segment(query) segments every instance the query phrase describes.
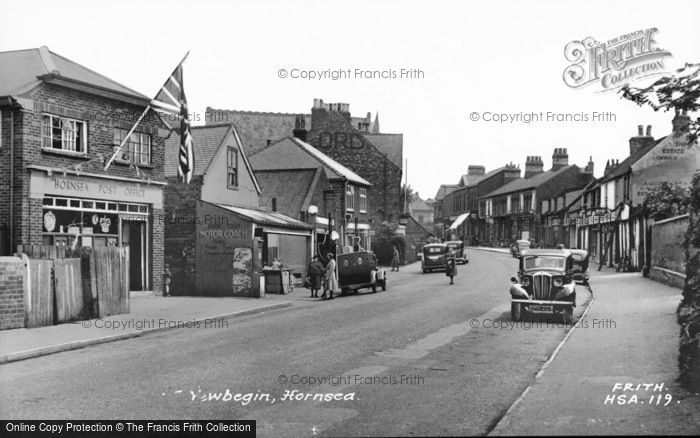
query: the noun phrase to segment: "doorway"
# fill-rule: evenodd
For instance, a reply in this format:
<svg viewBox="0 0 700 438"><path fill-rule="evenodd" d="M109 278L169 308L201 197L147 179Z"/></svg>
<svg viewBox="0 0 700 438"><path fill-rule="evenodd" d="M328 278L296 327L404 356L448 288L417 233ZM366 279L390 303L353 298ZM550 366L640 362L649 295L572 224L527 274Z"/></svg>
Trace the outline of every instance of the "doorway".
<svg viewBox="0 0 700 438"><path fill-rule="evenodd" d="M149 290L148 278L147 249L147 223L144 221L130 220L122 220L122 246L129 246L129 267L130 287L131 291L142 291Z"/></svg>

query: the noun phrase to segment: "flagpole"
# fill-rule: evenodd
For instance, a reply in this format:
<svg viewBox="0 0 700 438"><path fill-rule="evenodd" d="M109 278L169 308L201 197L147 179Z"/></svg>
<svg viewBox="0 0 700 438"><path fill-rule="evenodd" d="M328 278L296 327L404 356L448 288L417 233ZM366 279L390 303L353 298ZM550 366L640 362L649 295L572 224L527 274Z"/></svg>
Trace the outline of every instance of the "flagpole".
<svg viewBox="0 0 700 438"><path fill-rule="evenodd" d="M123 140L119 146L115 151L105 166L104 171L108 170L111 164L117 155L121 150L132 134L138 125L140 123L151 108L151 103L149 103L141 115L137 120ZM178 66L184 63L188 56L190 52L188 51L183 58L177 65ZM166 80L163 86L168 83L170 76Z"/></svg>

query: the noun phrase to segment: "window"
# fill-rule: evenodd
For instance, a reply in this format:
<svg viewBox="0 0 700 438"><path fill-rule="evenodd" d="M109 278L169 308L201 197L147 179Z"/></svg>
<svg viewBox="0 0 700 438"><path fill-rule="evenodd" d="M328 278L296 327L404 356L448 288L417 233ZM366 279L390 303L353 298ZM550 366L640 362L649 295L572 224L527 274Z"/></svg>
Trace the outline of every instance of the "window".
<svg viewBox="0 0 700 438"><path fill-rule="evenodd" d="M228 147L227 159L228 173L227 184L229 188L234 187L238 187L238 153L237 148L233 147Z"/></svg>
<svg viewBox="0 0 700 438"><path fill-rule="evenodd" d="M42 115L42 148L49 150L58 150L81 154L87 154L87 126L85 122L48 114Z"/></svg>
<svg viewBox="0 0 700 438"><path fill-rule="evenodd" d="M151 136L145 133L133 132L130 136L128 141L124 144L117 159L123 162L150 165L151 163ZM115 128L114 133L114 143L115 147L119 147L129 131L125 129Z"/></svg>
<svg viewBox="0 0 700 438"><path fill-rule="evenodd" d="M353 212L355 207L354 198L354 187L352 186L346 186L346 209L349 210L353 210Z"/></svg>
<svg viewBox="0 0 700 438"><path fill-rule="evenodd" d="M361 212L366 212L367 210L367 189L365 188L360 188L359 191L359 207Z"/></svg>

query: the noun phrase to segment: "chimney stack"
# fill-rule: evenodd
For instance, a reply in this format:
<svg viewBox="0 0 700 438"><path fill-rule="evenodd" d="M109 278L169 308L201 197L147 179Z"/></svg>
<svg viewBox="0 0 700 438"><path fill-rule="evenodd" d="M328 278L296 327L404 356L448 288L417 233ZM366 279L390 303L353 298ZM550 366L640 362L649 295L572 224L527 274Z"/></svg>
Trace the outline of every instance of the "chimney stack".
<svg viewBox="0 0 700 438"><path fill-rule="evenodd" d="M586 168L585 166L584 173L586 173L592 175L594 174L594 163L592 160L592 156L589 157L589 163L588 161Z"/></svg>
<svg viewBox="0 0 700 438"><path fill-rule="evenodd" d="M481 176L485 175L485 166L477 165L469 165L467 175Z"/></svg>
<svg viewBox="0 0 700 438"><path fill-rule="evenodd" d="M673 129L673 133L676 134L687 132L689 128L691 118L687 114L687 109L682 111L677 112L672 122Z"/></svg>
<svg viewBox="0 0 700 438"><path fill-rule="evenodd" d="M634 155L636 153L640 150L654 143L654 139L651 135L651 125L647 125L646 134L644 136L644 129L643 125L638 125L638 135L629 139L630 155Z"/></svg>
<svg viewBox="0 0 700 438"><path fill-rule="evenodd" d="M544 171L544 163L541 156L527 156L526 158L525 171L524 178L529 178Z"/></svg>
<svg viewBox="0 0 700 438"><path fill-rule="evenodd" d="M305 127L305 116L301 114L297 114L295 118L295 127L293 131L293 136L301 140L302 141L306 142L307 138L307 131Z"/></svg>
<svg viewBox="0 0 700 438"><path fill-rule="evenodd" d="M567 166L568 166L568 153L567 148L555 148L552 158L552 171L555 171Z"/></svg>

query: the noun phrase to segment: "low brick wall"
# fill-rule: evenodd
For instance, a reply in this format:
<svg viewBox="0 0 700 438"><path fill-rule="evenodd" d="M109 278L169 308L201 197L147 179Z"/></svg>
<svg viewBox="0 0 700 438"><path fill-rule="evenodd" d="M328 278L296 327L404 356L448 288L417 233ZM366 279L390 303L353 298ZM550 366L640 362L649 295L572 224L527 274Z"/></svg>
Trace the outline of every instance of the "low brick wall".
<svg viewBox="0 0 700 438"><path fill-rule="evenodd" d="M689 225L689 219L688 215L683 215L657 222L652 227L652 236L651 243L652 247L651 256L651 268L649 274L650 278L656 281L675 287L683 288L685 278L685 256L684 241Z"/></svg>
<svg viewBox="0 0 700 438"><path fill-rule="evenodd" d="M0 257L0 330L7 329L21 328L25 326L24 282L25 270L24 261L17 257Z"/></svg>

